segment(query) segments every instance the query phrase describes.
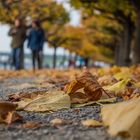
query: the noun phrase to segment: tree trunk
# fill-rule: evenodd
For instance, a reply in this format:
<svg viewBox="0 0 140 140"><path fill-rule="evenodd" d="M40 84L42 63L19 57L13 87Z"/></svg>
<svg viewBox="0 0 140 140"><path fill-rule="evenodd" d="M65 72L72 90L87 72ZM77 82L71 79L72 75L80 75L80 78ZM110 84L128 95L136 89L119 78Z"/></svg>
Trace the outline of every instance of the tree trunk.
<svg viewBox="0 0 140 140"><path fill-rule="evenodd" d="M123 61L124 49L124 35L122 35L118 46L116 49L117 52L116 53L117 57L116 55L117 59L117 64L118 66L122 66L123 65Z"/></svg>
<svg viewBox="0 0 140 140"><path fill-rule="evenodd" d="M131 44L133 31L132 33L132 24L130 20L126 20L126 21L123 26L124 26L124 29L123 34L121 38L122 38L120 42L120 44L116 50L117 51L119 52L115 52L117 53L115 54L119 56L116 56L118 60L115 61L117 61L117 65L122 66L129 66L131 61L130 58Z"/></svg>
<svg viewBox="0 0 140 140"><path fill-rule="evenodd" d="M115 53L114 52L115 58L114 56L115 59L115 65L119 65L119 54L120 50L119 52L120 48L120 44L116 42L114 43L115 47L115 51L114 49ZM119 42L119 41L118 40L118 42Z"/></svg>
<svg viewBox="0 0 140 140"><path fill-rule="evenodd" d="M140 62L140 9L137 13L136 25L135 38L134 46L133 51L133 61L132 59L133 64L139 64Z"/></svg>
<svg viewBox="0 0 140 140"><path fill-rule="evenodd" d="M124 30L125 28L124 37L124 56L123 61L124 65L123 63L124 66L129 66L131 62L130 55L131 49L132 35L132 29L131 31L132 28L131 23L129 20L125 25Z"/></svg>
<svg viewBox="0 0 140 140"><path fill-rule="evenodd" d="M55 45L54 49L53 58L53 67L55 70L56 66L56 62L57 56L56 55L57 47Z"/></svg>

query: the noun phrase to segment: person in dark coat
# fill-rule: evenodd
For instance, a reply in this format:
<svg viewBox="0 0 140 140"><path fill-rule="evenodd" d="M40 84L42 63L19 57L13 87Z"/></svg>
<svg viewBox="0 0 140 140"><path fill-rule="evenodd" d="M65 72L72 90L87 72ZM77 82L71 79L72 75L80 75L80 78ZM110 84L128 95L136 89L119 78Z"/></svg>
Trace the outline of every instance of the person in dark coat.
<svg viewBox="0 0 140 140"><path fill-rule="evenodd" d="M42 68L42 55L44 40L45 36L44 38L44 32L40 25L40 22L37 20L36 20L32 22L32 27L28 36L28 48L30 48L32 53L32 60L33 70L37 69L36 68L36 62L37 64L38 69L40 69Z"/></svg>
<svg viewBox="0 0 140 140"><path fill-rule="evenodd" d="M11 47L12 49L12 63L15 69L18 70L22 69L24 66L23 62L24 58L24 54L23 49L24 42L26 39L26 30L25 25L24 27L21 19L16 19L15 21L15 25L10 29L8 35L12 37Z"/></svg>

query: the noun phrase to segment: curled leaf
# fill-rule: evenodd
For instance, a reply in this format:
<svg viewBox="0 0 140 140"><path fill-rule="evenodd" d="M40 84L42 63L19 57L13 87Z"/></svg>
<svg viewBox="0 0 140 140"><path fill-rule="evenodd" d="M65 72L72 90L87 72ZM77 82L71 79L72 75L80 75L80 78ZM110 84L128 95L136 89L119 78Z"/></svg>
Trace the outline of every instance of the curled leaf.
<svg viewBox="0 0 140 140"><path fill-rule="evenodd" d="M80 83L75 80L74 80L68 85L66 85L65 89L67 94L70 94L75 92L84 86L83 85L83 84Z"/></svg>
<svg viewBox="0 0 140 140"><path fill-rule="evenodd" d="M76 76L76 80L72 81L66 88L66 93L70 95L72 103L84 103L90 101L96 101L100 99L102 95L102 94L104 91L103 89L99 84L94 76L86 69L84 69L82 73L82 74ZM83 89L83 92L78 92L79 89Z"/></svg>

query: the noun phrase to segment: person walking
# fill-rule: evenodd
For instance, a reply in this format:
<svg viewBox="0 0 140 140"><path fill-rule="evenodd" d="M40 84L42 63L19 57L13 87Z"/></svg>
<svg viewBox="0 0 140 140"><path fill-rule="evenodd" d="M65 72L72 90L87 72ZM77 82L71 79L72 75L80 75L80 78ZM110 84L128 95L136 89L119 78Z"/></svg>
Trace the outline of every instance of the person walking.
<svg viewBox="0 0 140 140"><path fill-rule="evenodd" d="M26 30L25 26L23 26L22 20L18 18L18 19L15 20L15 24L9 31L8 35L12 37L11 47L12 49L12 65L14 66L15 70L19 70L23 68L24 66L23 62L24 60L24 52L23 48L24 42L26 39Z"/></svg>
<svg viewBox="0 0 140 140"><path fill-rule="evenodd" d="M32 60L33 70L35 71L37 65L38 69L40 69L42 68L42 60L43 62L42 57L43 57L42 55L43 49L44 39L45 41L44 31L41 27L40 22L38 20L34 20L32 23L32 27L29 33L28 38L28 48L30 48L32 53Z"/></svg>

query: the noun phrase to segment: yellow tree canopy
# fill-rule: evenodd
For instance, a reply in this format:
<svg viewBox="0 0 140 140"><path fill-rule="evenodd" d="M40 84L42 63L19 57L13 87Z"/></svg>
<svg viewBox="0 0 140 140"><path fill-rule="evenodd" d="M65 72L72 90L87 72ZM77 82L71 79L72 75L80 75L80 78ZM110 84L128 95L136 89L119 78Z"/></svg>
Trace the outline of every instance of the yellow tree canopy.
<svg viewBox="0 0 140 140"><path fill-rule="evenodd" d="M63 6L52 0L35 0L37 1L31 0L1 0L0 5L0 22L5 23L12 23L18 15L19 16L22 18L26 18L28 16L39 19L42 21L48 21L54 23L62 23L62 21L65 22L68 20L68 14L65 10Z"/></svg>

